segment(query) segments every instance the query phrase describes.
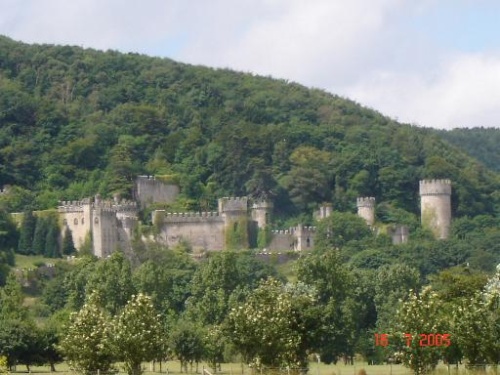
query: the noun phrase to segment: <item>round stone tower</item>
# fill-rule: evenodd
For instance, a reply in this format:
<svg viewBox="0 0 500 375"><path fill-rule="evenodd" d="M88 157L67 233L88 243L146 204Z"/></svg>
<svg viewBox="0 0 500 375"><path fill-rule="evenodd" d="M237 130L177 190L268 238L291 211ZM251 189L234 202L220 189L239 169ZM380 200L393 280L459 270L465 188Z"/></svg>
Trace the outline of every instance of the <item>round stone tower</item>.
<svg viewBox="0 0 500 375"><path fill-rule="evenodd" d="M273 206L272 202L266 201L257 201L252 204L251 210L252 220L257 223L258 228L263 228L270 223Z"/></svg>
<svg viewBox="0 0 500 375"><path fill-rule="evenodd" d="M447 239L450 233L451 219L451 181L447 179L441 180L420 180L420 187L421 209L421 222L423 227L431 230L434 234L436 238L443 239Z"/></svg>
<svg viewBox="0 0 500 375"><path fill-rule="evenodd" d="M375 222L375 197L357 197L357 202L358 216L362 217L366 222L368 226L373 226Z"/></svg>

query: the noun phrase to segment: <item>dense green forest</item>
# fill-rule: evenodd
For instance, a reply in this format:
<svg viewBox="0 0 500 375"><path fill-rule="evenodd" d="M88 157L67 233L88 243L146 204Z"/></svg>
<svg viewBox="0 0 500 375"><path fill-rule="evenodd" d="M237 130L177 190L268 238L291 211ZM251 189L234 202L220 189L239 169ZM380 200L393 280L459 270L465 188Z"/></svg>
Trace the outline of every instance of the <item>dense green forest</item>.
<svg viewBox="0 0 500 375"><path fill-rule="evenodd" d="M438 134L452 144L458 147L481 162L487 167L498 172L500 171L500 128L458 128L448 131L439 131Z"/></svg>
<svg viewBox="0 0 500 375"><path fill-rule="evenodd" d="M381 361L396 350L401 332L452 333L454 345L419 362L430 368L439 357L453 362L465 358L471 363L498 363L499 318L494 307L500 273L493 274L500 259L500 175L492 162L498 157L498 149L483 147L481 154L474 154L467 145L494 142L499 130L484 130L479 137L464 138L468 131L440 132L399 123L347 99L282 80L179 63L166 59L65 46L28 45L0 36L0 186L9 186L0 196L0 358L5 354L9 364L59 363L64 357L84 373L110 368L115 361L125 361L130 374L138 374L137 360L164 360L168 353L185 363L205 360L212 364L236 359L259 366L307 366L307 353L319 353L324 363L361 353L366 359ZM43 219L25 215L19 231L8 213L56 208L58 200L72 200L99 194L129 196L136 174L161 174L179 182L182 194L176 205L185 210L213 210L218 197L245 195L274 201L275 226L313 222L312 211L322 202L332 202L335 213L318 225L315 251L291 262L284 277L272 256L261 262L253 251L211 253L203 262L194 261L185 245L172 250L141 241L135 242L133 262L118 251L110 259L98 260L85 253L72 262L60 261L48 272L43 265L10 273L15 263L14 253L57 256L56 225L49 210ZM449 240L439 242L419 226L419 179L451 178L453 225ZM380 232L370 231L362 219L353 214L357 196L375 196ZM383 229L396 223L409 225L411 237L407 244L393 245ZM134 324L145 316L152 317L146 323L162 335L139 337ZM373 332L393 334L390 347L374 347ZM140 356L134 355L129 333L139 342L156 344ZM467 332L479 329L487 334L473 346ZM35 298L30 310L22 303L26 292ZM61 253L72 254L74 244L66 243ZM411 364L414 352L408 351L402 360ZM96 341L83 345L83 338L93 337ZM418 320L404 318L419 313ZM81 344L79 354L71 350ZM463 306L475 306L465 313ZM430 285L437 294L426 291Z"/></svg>
<svg viewBox="0 0 500 375"><path fill-rule="evenodd" d="M181 64L170 60L110 51L103 52L66 46L27 45L2 37L0 41L0 184L14 186L12 196L4 204L9 211L21 211L28 205L43 209L55 207L59 199L77 199L100 192L104 196L117 192L130 195L131 179L139 173L175 175L180 182L187 210L201 204L214 205L216 197L242 195L273 198L277 212L286 216L309 211L322 201L332 201L335 208L343 210L353 208L355 196L375 196L378 202L385 202L413 213L418 213L418 180L422 178L449 178L454 182L453 209L456 217L499 213L498 176L428 130L397 123L380 114L343 98L284 81L235 72Z"/></svg>

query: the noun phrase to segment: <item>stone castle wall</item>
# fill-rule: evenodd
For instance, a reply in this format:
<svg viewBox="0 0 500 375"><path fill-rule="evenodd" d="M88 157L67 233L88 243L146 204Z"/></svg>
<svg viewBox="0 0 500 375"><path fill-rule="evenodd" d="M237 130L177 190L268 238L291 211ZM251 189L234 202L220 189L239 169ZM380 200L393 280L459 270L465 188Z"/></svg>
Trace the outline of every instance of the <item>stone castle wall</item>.
<svg viewBox="0 0 500 375"><path fill-rule="evenodd" d="M303 226L299 224L297 227L293 227L286 230L272 230L272 239L267 248L269 250L280 250L284 251L288 250L303 251L314 248L314 236L316 231L316 227Z"/></svg>
<svg viewBox="0 0 500 375"><path fill-rule="evenodd" d="M79 251L91 229L91 225L92 217L90 204L90 200L83 200L81 201L68 201L62 202L58 209L59 214L62 221L61 232L61 238L63 235L67 226L71 230L73 241L76 249Z"/></svg>
<svg viewBox="0 0 500 375"><path fill-rule="evenodd" d="M175 184L167 184L155 178L155 176L138 176L135 185L135 193L134 191L135 198L139 203L141 207L145 207L153 203L170 203L174 202L180 192L179 186Z"/></svg>
<svg viewBox="0 0 500 375"><path fill-rule="evenodd" d="M269 250L295 250L295 239L292 232L289 230L272 230L272 239L267 248Z"/></svg>
<svg viewBox="0 0 500 375"><path fill-rule="evenodd" d="M272 204L265 202L254 202L250 208L248 197L226 197L218 200L218 211L197 213L168 213L159 209L153 213L153 223L158 231L157 240L170 247L177 245L180 241L186 241L196 250L221 250L225 248L226 237L225 233L240 219L251 220L249 227L254 226L262 228L269 224ZM101 257L109 255L119 247L125 251L131 248L131 241L137 222L138 206L136 202L124 201L102 201L96 196L94 203L89 199L80 201L62 202L58 210L63 223L62 230L67 226L72 232L75 247L79 250L83 244L89 232L92 232L95 255ZM425 180L420 182L422 224L432 230L438 238L448 238L451 220L451 182L447 180ZM281 251L297 250L302 251L314 248L315 227L298 226L286 230L272 231L272 238L266 249ZM140 176L137 183L137 192L142 198L141 204L174 199L178 191L151 177ZM358 215L364 218L369 226L373 226L375 221L375 199L371 197L357 199ZM403 226L393 228L390 234L395 244L407 242L408 238L408 228ZM332 211L331 205L323 205L315 216L318 220L328 217Z"/></svg>
<svg viewBox="0 0 500 375"><path fill-rule="evenodd" d="M118 222L115 211L110 208L98 208L94 211L93 226L93 236L94 254L98 257L106 257L109 255L119 247L118 230Z"/></svg>

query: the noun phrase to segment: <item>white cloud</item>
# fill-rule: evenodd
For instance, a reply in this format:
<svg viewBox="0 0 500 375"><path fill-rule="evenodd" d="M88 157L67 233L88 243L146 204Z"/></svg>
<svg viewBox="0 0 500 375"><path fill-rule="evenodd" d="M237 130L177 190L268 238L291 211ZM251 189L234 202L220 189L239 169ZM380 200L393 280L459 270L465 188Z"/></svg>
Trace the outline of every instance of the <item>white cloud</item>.
<svg viewBox="0 0 500 375"><path fill-rule="evenodd" d="M408 74L400 74L392 72L379 72L373 73L371 78L352 86L346 88L346 95L354 99L402 121L440 128L469 127L481 126L490 127L500 127L500 108L498 104L500 100L500 56L490 56L482 54L471 54L450 56L442 62L437 71L432 74L432 79L428 79L425 72L415 72Z"/></svg>
<svg viewBox="0 0 500 375"><path fill-rule="evenodd" d="M253 1L254 9L246 13L247 19L235 35L227 35L227 31L216 35L209 33L202 34L181 53L182 59L192 62L208 61L212 66L228 66L238 69L295 80L311 85L322 86L329 82L344 82L357 75L356 68L365 65L373 50L377 32L384 28L385 14L400 1L390 0L374 0L367 2L362 0L340 1L323 0L309 1L298 0L276 1ZM220 19L208 17L208 22L202 27L211 29L211 25ZM240 13L237 7L227 10L229 18ZM257 9L267 9L265 14Z"/></svg>
<svg viewBox="0 0 500 375"><path fill-rule="evenodd" d="M146 45L163 38L165 33L174 34L175 30L169 27L178 10L173 2L169 7L166 2L159 0L148 0L148 7L144 2L109 0L104 1L94 0L48 0L42 1L34 0L22 1L12 1L13 9L0 15L0 29L11 37L28 42L79 45L101 49L137 50Z"/></svg>
<svg viewBox="0 0 500 375"><path fill-rule="evenodd" d="M460 51L460 41L469 33L460 32L461 38L446 44L463 21L480 35L489 35L498 29L497 22L481 29L475 26L475 18L466 18L473 7L469 1L405 0L188 0L42 0L0 0L0 33L27 42L79 45L101 49L114 49L166 56L184 62L229 68L288 79L346 96L402 121L437 127L480 126L500 126L500 110L496 109L500 94L500 55L492 51ZM447 15L451 11L456 20L448 25L442 15ZM484 7L495 7L496 2L482 2ZM475 42L471 36L466 44ZM488 14L482 7L480 14ZM447 30L443 37L438 33Z"/></svg>

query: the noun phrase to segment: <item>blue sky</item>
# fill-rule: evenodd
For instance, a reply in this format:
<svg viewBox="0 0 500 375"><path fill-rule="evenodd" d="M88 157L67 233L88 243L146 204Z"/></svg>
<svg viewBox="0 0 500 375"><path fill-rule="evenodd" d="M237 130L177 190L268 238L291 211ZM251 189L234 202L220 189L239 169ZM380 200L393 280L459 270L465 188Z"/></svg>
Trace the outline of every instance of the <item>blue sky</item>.
<svg viewBox="0 0 500 375"><path fill-rule="evenodd" d="M319 88L349 98L403 122L438 128L471 127L500 127L500 2L490 0L196 0L0 0L0 33L27 43L67 44L106 50L110 49L166 57L182 62L225 68L282 78Z"/></svg>

